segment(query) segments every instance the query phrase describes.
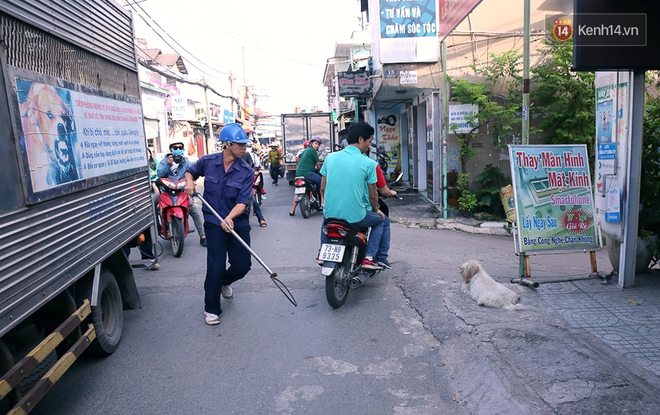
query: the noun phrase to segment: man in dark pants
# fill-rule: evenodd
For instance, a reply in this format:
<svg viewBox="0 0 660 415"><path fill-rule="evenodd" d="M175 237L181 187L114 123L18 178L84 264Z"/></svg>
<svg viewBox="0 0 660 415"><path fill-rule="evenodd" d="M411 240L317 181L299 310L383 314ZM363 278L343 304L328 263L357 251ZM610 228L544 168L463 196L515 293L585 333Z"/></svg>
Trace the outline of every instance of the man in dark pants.
<svg viewBox="0 0 660 415"><path fill-rule="evenodd" d="M278 181L280 173L280 168L282 161L282 154L279 149L278 145L275 142L270 144L271 149L268 154L268 158L270 165L270 175L273 181L272 183L276 186L278 185Z"/></svg>
<svg viewBox="0 0 660 415"><path fill-rule="evenodd" d="M230 232L227 226L233 229L249 246L250 242L249 216L246 209L251 195L254 175L253 170L242 158L245 152L248 139L242 127L237 123L225 125L220 133L220 141L226 143L222 152L203 156L186 171L186 193L192 196L195 191L195 179L204 175L204 198L224 220L224 225L203 205L205 222L204 226L208 243L206 277L204 285L205 293L205 322L209 325L221 324L219 316L222 312L220 302L221 295L228 301L233 301L233 292L231 284L241 279L249 272L251 265L251 254ZM230 265L226 268L227 257Z"/></svg>

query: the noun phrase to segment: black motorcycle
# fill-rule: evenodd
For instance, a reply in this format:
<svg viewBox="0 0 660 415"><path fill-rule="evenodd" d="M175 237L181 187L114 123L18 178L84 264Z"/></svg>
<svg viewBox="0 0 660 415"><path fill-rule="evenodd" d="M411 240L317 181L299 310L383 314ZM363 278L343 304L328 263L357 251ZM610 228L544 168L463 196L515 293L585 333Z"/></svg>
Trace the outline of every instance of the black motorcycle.
<svg viewBox="0 0 660 415"><path fill-rule="evenodd" d="M378 163L384 175L387 175L388 166L391 159L386 153L383 153L379 151L377 154Z"/></svg>
<svg viewBox="0 0 660 415"><path fill-rule="evenodd" d="M313 182L303 177L296 177L294 180L295 188L294 192L297 197L298 204L300 208L301 215L306 219L310 217L313 210L320 211L322 210L320 198L320 191Z"/></svg>
<svg viewBox="0 0 660 415"><path fill-rule="evenodd" d="M321 274L326 277L325 284L326 297L330 307L339 308L344 304L348 295L349 288L356 289L381 270L363 269L361 265L365 255L367 243L371 232L371 228L365 229L358 228L341 219L329 218L324 223L323 233L327 236L327 242L322 244L318 259L323 262Z"/></svg>

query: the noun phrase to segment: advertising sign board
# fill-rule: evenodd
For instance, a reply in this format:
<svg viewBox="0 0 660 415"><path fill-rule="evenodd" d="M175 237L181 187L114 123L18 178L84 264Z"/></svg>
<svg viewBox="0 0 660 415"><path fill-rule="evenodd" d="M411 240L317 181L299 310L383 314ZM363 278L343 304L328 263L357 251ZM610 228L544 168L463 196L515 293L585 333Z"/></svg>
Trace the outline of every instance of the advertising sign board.
<svg viewBox="0 0 660 415"><path fill-rule="evenodd" d="M521 252L533 252L557 250L592 249L599 249L600 245L594 220L594 206L586 145L510 145L509 149L518 231L518 242Z"/></svg>
<svg viewBox="0 0 660 415"><path fill-rule="evenodd" d="M24 152L29 181L28 198L32 201L43 200L68 189L92 186L115 176L122 176L121 172L147 168L142 108L139 102L127 102L16 77L15 82L18 102L21 112L21 147Z"/></svg>
<svg viewBox="0 0 660 415"><path fill-rule="evenodd" d="M404 0L379 0L380 56L381 63L399 63L438 62L438 53L436 0L418 0L414 1Z"/></svg>
<svg viewBox="0 0 660 415"><path fill-rule="evenodd" d="M339 91L339 95L342 97L370 97L372 94L371 80L367 71L360 71L356 72L337 72Z"/></svg>

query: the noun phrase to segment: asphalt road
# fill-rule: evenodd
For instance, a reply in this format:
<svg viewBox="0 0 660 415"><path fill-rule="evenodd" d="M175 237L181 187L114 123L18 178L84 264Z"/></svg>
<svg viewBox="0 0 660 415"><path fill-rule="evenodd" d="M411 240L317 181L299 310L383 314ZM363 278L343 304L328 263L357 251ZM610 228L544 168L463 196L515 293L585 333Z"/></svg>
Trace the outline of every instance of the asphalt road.
<svg viewBox="0 0 660 415"><path fill-rule="evenodd" d="M34 410L33 414L358 414L467 414L448 384L446 365L438 351L440 344L422 325L422 320L394 280L405 275L408 265L403 262L369 280L362 288L350 292L346 305L334 311L326 302L323 277L314 261L322 219L320 212L305 221L297 210L295 218L288 216L294 189L284 181L274 188L266 174L268 194L262 208L269 227L260 228L252 217L252 247L294 294L298 307L289 303L256 261L245 279L234 284L234 302L223 302L222 324L208 327L203 321L203 290L206 250L198 244L198 233L189 234L182 258L174 258L165 242L159 271L135 270L143 309L125 312L124 332L121 345L113 355L103 359L83 358L77 361Z"/></svg>

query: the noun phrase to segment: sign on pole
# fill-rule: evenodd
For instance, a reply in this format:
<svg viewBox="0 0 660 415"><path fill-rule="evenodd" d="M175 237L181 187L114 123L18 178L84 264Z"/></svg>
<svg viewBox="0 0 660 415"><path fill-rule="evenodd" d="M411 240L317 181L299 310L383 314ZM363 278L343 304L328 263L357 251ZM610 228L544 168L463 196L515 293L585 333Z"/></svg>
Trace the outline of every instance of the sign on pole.
<svg viewBox="0 0 660 415"><path fill-rule="evenodd" d="M509 151L518 229L518 242L521 252L532 252L558 250L589 249L600 249L600 244L594 221L594 206L586 145L509 145Z"/></svg>

